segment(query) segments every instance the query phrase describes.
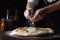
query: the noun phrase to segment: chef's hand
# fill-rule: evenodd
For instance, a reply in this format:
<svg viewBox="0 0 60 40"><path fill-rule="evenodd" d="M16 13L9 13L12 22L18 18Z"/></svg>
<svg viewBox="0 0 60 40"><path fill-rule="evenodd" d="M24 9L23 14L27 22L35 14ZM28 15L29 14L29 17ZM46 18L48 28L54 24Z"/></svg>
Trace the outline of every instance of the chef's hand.
<svg viewBox="0 0 60 40"><path fill-rule="evenodd" d="M33 14L33 9L26 9L24 13L25 18L30 19L31 17L30 13L31 14Z"/></svg>
<svg viewBox="0 0 60 40"><path fill-rule="evenodd" d="M43 14L45 13L40 9L39 9L35 11L34 16L32 19L32 21L39 21L43 20L46 15L47 14Z"/></svg>

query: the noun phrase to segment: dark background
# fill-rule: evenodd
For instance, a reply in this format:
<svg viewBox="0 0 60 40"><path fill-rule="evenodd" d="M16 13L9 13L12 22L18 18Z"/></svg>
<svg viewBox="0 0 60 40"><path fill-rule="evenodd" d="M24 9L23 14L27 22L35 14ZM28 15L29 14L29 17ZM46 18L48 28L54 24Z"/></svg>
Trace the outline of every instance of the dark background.
<svg viewBox="0 0 60 40"><path fill-rule="evenodd" d="M7 9L9 9L9 11L12 11L11 15L12 13L15 14L12 12L15 12L15 10L18 10L18 18L19 16L18 20L20 24L18 25L23 26L25 26L25 21L26 23L25 19L26 20L23 14L26 7L27 0L0 0L0 19L4 17L5 18L7 13Z"/></svg>
<svg viewBox="0 0 60 40"><path fill-rule="evenodd" d="M23 13L24 13L26 7L27 0L0 0L0 19L4 17L5 18L6 17L6 13L8 13L6 12L8 8L10 11L15 12L15 10L18 10L18 25L20 25L17 27L22 26L23 27L23 26L26 26L27 19L24 17ZM49 14L46 16L45 20L42 20L41 22L37 22L37 25L44 25L48 27L54 28L56 30L59 32L60 29L60 14L57 9L57 11L51 12L55 14ZM55 12L55 13L54 12ZM11 14L12 14L12 13Z"/></svg>

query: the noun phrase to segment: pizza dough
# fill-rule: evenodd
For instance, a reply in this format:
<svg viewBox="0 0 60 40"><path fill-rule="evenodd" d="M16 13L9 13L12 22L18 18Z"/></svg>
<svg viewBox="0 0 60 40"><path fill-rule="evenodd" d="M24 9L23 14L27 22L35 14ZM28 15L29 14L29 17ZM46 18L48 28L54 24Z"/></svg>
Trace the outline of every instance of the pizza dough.
<svg viewBox="0 0 60 40"><path fill-rule="evenodd" d="M49 33L50 34L55 32L50 28L46 28L34 27L20 27L22 28L18 28L14 30L10 33L10 35L14 35L27 36L31 36L38 35L45 34Z"/></svg>

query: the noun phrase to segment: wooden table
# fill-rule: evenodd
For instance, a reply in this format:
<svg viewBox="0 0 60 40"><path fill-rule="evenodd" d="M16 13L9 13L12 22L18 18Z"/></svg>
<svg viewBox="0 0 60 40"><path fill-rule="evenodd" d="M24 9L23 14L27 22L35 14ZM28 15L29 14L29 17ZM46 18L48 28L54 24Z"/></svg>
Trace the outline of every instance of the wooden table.
<svg viewBox="0 0 60 40"><path fill-rule="evenodd" d="M52 36L44 37L23 37L13 36L9 36L4 33L6 32L0 32L0 40L56 40L60 39L60 34L57 34Z"/></svg>

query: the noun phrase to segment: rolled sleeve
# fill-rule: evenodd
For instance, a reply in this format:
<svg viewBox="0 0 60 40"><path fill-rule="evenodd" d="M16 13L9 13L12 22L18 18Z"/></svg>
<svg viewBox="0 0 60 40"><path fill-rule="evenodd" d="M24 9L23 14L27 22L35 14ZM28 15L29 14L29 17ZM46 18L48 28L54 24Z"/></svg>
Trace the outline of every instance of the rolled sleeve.
<svg viewBox="0 0 60 40"><path fill-rule="evenodd" d="M27 1L36 5L38 5L39 0L29 0Z"/></svg>

